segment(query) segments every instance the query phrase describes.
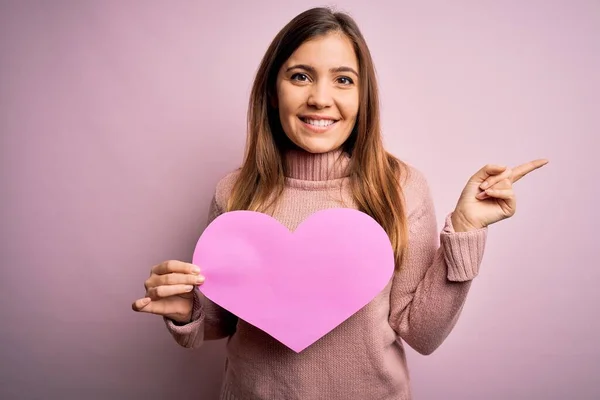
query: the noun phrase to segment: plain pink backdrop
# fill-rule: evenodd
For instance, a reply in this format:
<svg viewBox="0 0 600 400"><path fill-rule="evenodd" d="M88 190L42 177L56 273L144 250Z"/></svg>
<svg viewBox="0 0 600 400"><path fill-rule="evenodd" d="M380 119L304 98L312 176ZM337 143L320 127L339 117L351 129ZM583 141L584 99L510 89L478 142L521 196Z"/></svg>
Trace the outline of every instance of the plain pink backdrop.
<svg viewBox="0 0 600 400"><path fill-rule="evenodd" d="M0 397L4 399L216 399L224 360L223 341L210 343L196 352L177 347L158 316L133 313L129 304L140 296L151 266L166 259L190 260L195 243L204 226L208 204L217 180L240 164L244 143L247 96L257 66L272 37L291 17L318 2L88 1L13 1L0 3L0 163L2 228L0 294ZM514 218L491 226L484 262L457 327L443 345L430 357L408 352L416 400L600 399L599 293L598 196L600 113L600 3L596 1L420 1L338 1L337 6L356 17L372 50L380 80L386 145L392 152L421 169L429 177L441 225L470 175L487 162L515 165L538 157L550 158L550 164L517 183L518 211Z"/></svg>

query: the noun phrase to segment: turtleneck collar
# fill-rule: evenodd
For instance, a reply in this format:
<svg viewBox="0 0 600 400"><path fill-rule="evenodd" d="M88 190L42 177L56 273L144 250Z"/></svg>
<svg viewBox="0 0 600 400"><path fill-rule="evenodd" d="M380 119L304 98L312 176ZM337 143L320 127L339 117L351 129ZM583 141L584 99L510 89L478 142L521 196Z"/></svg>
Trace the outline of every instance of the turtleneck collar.
<svg viewBox="0 0 600 400"><path fill-rule="evenodd" d="M308 181L328 181L337 180L348 176L349 155L341 150L336 150L325 153L311 153L298 149L286 150L285 156L286 178L293 180Z"/></svg>

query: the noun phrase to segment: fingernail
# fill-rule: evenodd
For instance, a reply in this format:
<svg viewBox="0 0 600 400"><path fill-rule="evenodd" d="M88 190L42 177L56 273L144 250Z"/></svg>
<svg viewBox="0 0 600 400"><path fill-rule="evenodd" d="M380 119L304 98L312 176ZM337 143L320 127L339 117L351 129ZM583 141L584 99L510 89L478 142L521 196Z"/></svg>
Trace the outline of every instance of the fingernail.
<svg viewBox="0 0 600 400"><path fill-rule="evenodd" d="M196 274L200 273L200 269L197 267L193 267L192 269L192 273Z"/></svg>
<svg viewBox="0 0 600 400"><path fill-rule="evenodd" d="M489 186L489 182L486 181L482 183L480 187L480 188L484 190Z"/></svg>
<svg viewBox="0 0 600 400"><path fill-rule="evenodd" d="M148 298L144 298L142 301L143 306L144 305L147 305L150 301L152 299Z"/></svg>
<svg viewBox="0 0 600 400"><path fill-rule="evenodd" d="M186 285L185 288L186 291L190 291L193 290L194 286L190 285Z"/></svg>
<svg viewBox="0 0 600 400"><path fill-rule="evenodd" d="M203 276L198 276L197 278L197 282L199 283L203 283L205 281L205 277Z"/></svg>

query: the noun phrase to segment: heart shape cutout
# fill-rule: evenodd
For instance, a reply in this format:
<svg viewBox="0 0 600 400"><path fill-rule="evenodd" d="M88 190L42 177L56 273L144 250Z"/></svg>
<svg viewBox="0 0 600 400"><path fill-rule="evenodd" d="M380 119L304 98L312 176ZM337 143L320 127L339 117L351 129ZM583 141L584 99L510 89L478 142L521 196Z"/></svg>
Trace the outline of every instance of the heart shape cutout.
<svg viewBox="0 0 600 400"><path fill-rule="evenodd" d="M247 322L267 333L297 353L318 340L370 302L388 283L394 272L394 253L388 236L381 226L366 213L346 208L334 208L316 212L307 218L292 232L273 218L265 214L251 211L233 211L222 214L209 224L198 240L193 256L193 263L200 266L206 279L198 289L210 300Z"/></svg>

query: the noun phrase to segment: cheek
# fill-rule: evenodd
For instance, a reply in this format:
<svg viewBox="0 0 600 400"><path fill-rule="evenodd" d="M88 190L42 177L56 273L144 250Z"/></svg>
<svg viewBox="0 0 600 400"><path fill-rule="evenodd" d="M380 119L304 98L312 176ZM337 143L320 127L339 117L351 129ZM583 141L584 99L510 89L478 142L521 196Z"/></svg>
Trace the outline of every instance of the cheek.
<svg viewBox="0 0 600 400"><path fill-rule="evenodd" d="M282 117L284 113L289 117L294 116L302 109L307 99L307 94L303 88L293 87L286 82L282 83L278 90L279 107L281 111Z"/></svg>
<svg viewBox="0 0 600 400"><path fill-rule="evenodd" d="M294 122L293 121L295 114L289 103L282 100L279 104L279 116L281 123L284 128L291 128Z"/></svg>
<svg viewBox="0 0 600 400"><path fill-rule="evenodd" d="M345 119L352 121L357 117L359 105L359 100L357 94L351 94L341 100L339 104L340 111Z"/></svg>
<svg viewBox="0 0 600 400"><path fill-rule="evenodd" d="M292 94L288 94L285 98L281 108L285 110L289 117L291 117L297 114L299 109L302 107L302 99L297 95Z"/></svg>

